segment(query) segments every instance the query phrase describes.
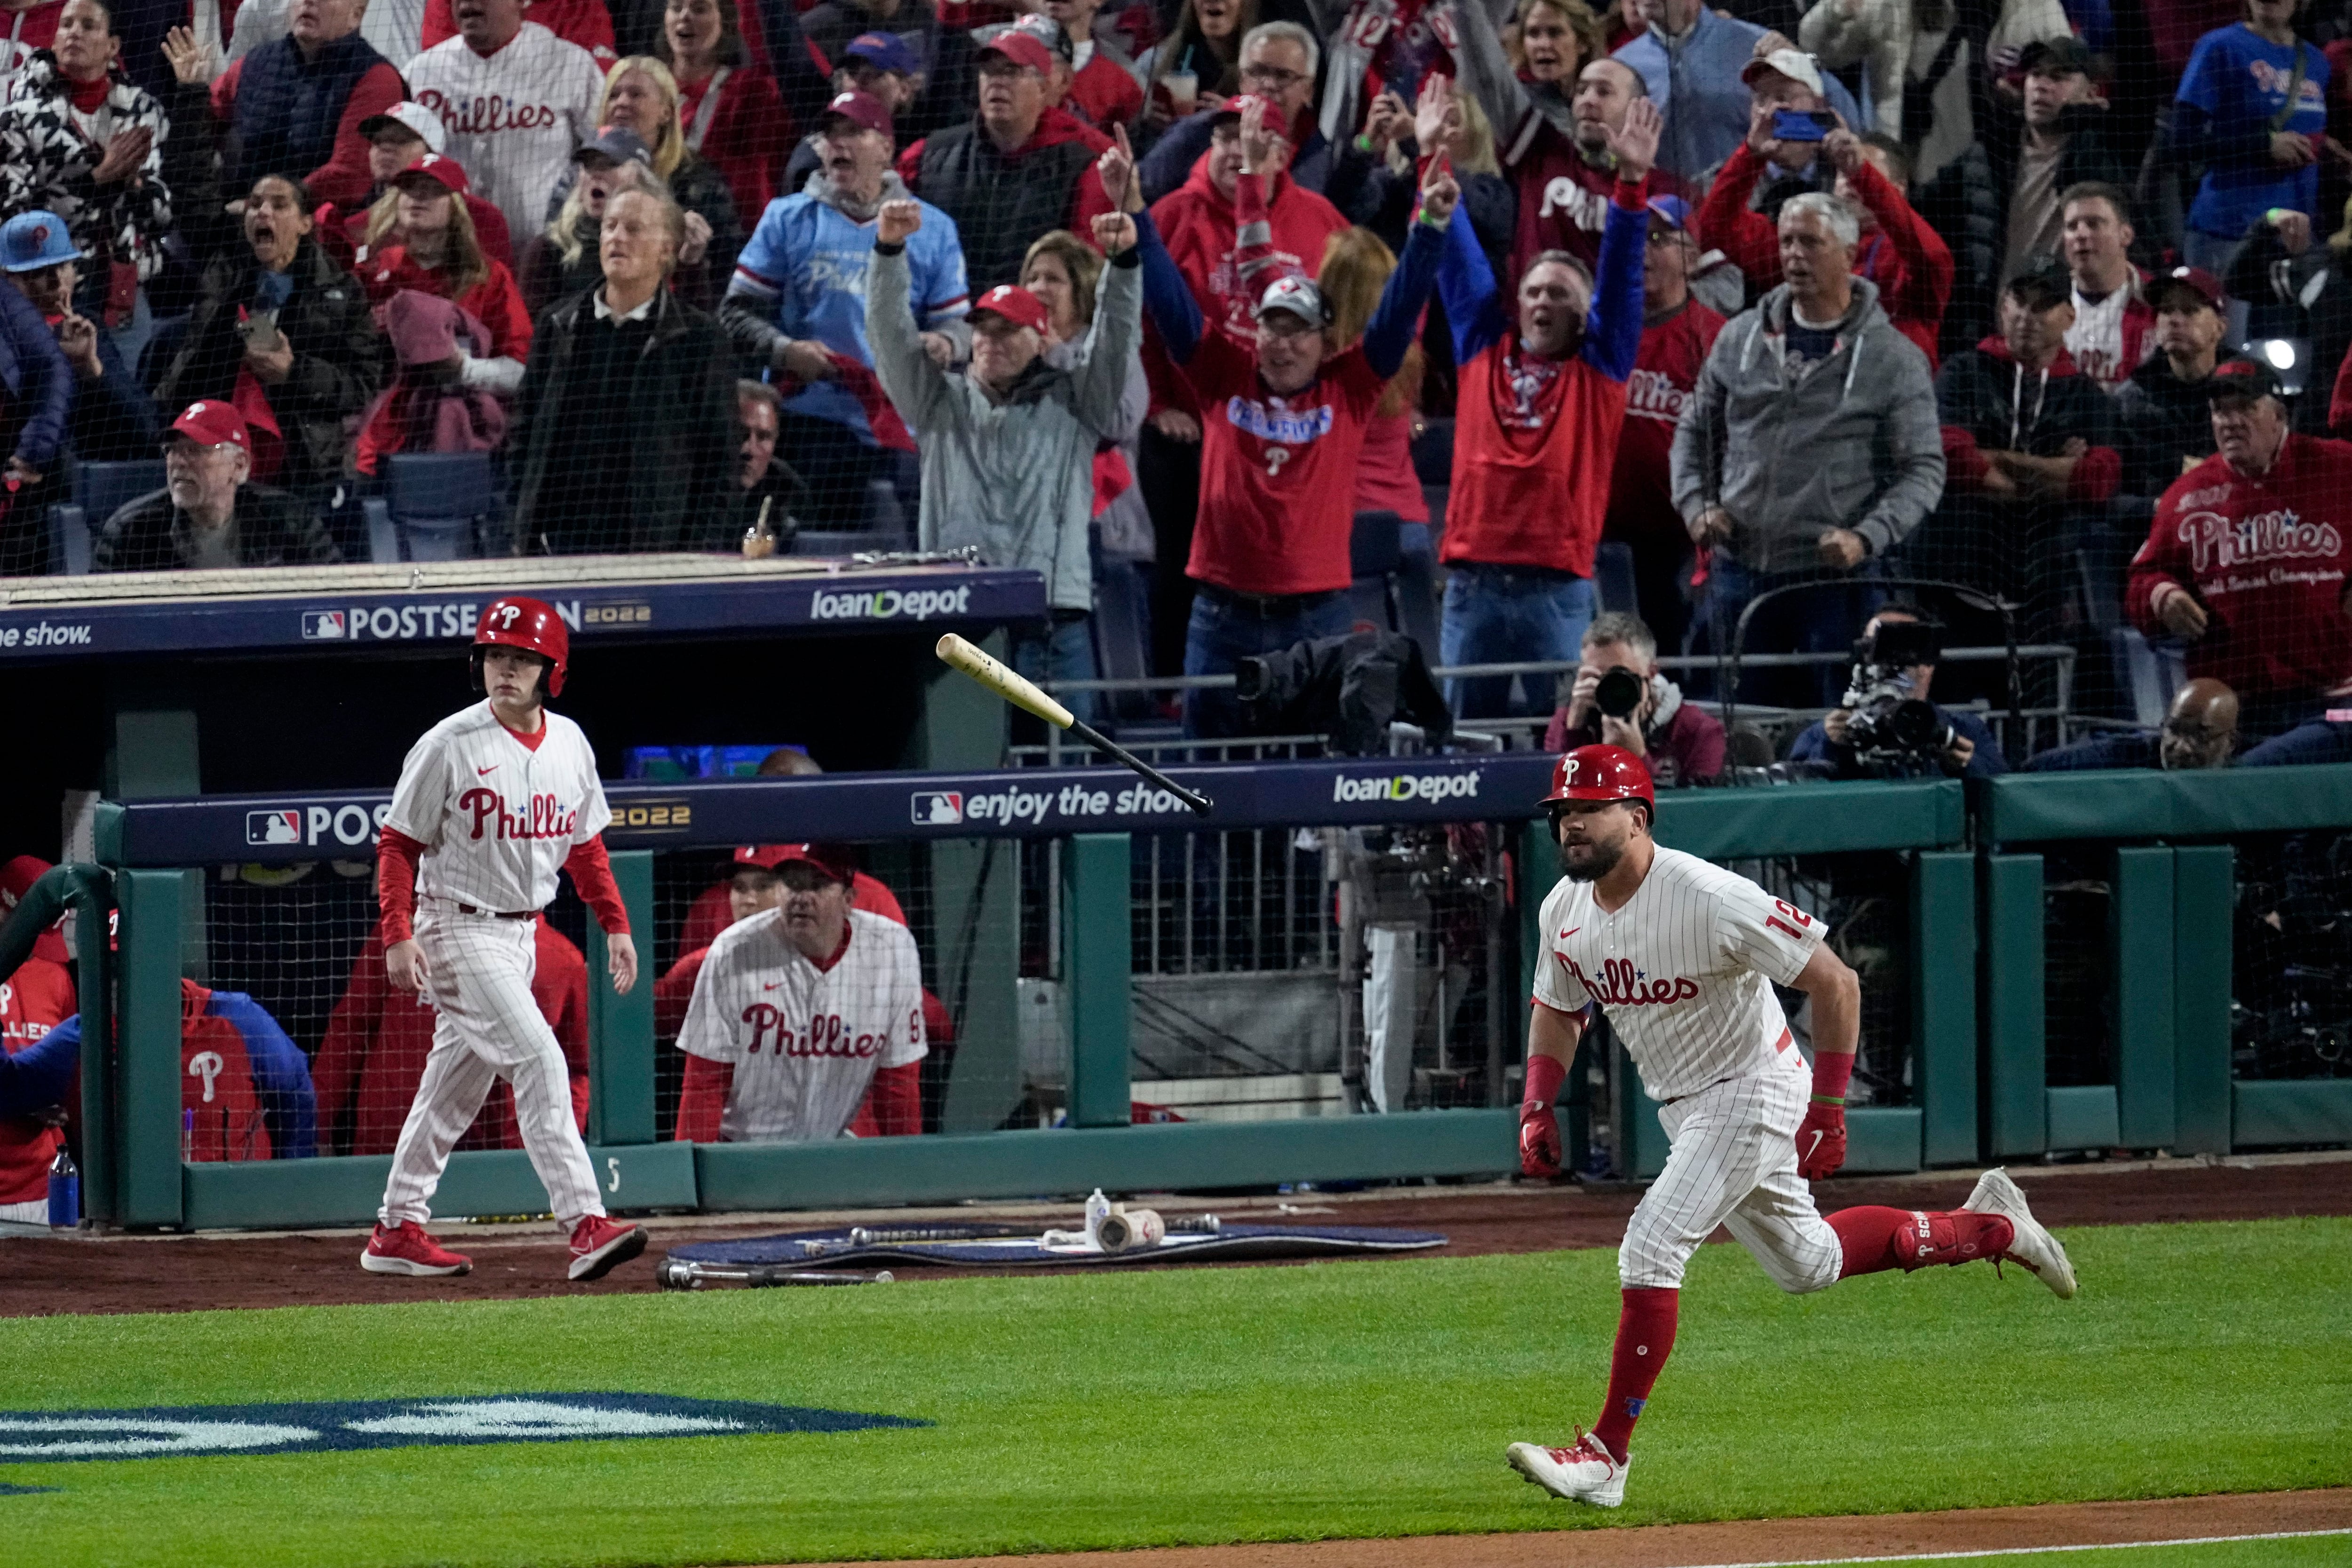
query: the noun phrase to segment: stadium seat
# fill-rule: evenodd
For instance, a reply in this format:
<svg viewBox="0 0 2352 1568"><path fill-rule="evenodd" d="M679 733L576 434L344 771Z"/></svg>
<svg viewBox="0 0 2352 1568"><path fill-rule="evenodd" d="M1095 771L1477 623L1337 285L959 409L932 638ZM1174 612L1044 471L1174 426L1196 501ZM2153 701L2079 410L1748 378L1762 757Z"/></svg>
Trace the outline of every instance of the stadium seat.
<svg viewBox="0 0 2352 1568"><path fill-rule="evenodd" d="M1150 674L1147 629L1150 599L1143 579L1132 561L1115 559L1103 561L1097 574L1092 632L1098 675L1108 680L1142 680ZM1102 694L1105 715L1113 724L1151 721L1158 716L1149 694L1140 690Z"/></svg>
<svg viewBox="0 0 2352 1568"><path fill-rule="evenodd" d="M50 508L49 522L52 570L64 574L83 576L91 570L93 534L121 507L165 486L164 464L160 458L121 462L76 464L72 472L72 500Z"/></svg>
<svg viewBox="0 0 2352 1568"><path fill-rule="evenodd" d="M382 564L471 559L480 554L479 528L499 516L500 509L489 455L478 453L401 454L385 458L385 496L365 503L372 560Z"/></svg>
<svg viewBox="0 0 2352 1568"><path fill-rule="evenodd" d="M2186 681L2185 653L2177 643L2151 644L2138 631L2126 626L2111 629L2108 635L2114 664L2124 685L2133 716L2140 726L2151 728L2160 726L2172 698Z"/></svg>
<svg viewBox="0 0 2352 1568"><path fill-rule="evenodd" d="M1637 613L1638 608L1633 556L1629 545L1616 541L1603 542L1598 547L1595 561L1595 586L1599 607L1601 612Z"/></svg>

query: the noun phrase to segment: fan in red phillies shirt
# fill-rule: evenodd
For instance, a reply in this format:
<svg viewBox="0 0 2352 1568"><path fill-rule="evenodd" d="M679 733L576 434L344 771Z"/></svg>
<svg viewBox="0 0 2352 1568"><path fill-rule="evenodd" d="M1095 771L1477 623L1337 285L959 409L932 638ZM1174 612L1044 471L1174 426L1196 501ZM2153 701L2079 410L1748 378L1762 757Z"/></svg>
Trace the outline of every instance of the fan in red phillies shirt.
<svg viewBox="0 0 2352 1568"><path fill-rule="evenodd" d="M1838 171L1835 189L1862 216L1864 230L1852 271L1878 286L1881 304L1894 325L1927 354L1931 371L1937 365L1937 338L1953 284L1955 263L1948 245L1910 205L1903 192L1909 173L1901 148L1841 129L1824 137L1821 152ZM1774 147L1761 120L1748 141L1732 153L1698 209L1696 225L1707 244L1724 251L1758 289L1768 288L1781 277L1776 218L1748 205L1756 187L1772 167L1769 154L1758 149Z"/></svg>
<svg viewBox="0 0 2352 1568"><path fill-rule="evenodd" d="M1315 284L1301 277L1276 273L1263 181L1282 165L1262 102L1253 100L1241 118L1242 144L1250 169L1236 179L1237 267L1244 287L1260 294L1255 342L1246 346L1223 331L1205 330L1202 312L1145 214L1138 214L1149 308L1171 361L1184 370L1204 405L1201 503L1187 571L1200 586L1188 630L1186 674L1223 674L1263 641L1343 633L1353 622L1346 608L1356 474L1367 428L1388 379L1401 367L1431 289L1460 192L1442 159L1433 162L1422 186L1421 213L1360 345L1329 342L1330 309ZM1231 700L1203 703L1188 693L1187 726L1196 734L1224 733L1239 719Z"/></svg>
<svg viewBox="0 0 2352 1568"><path fill-rule="evenodd" d="M1237 259L1235 193L1244 164L1240 124L1246 106L1263 99L1245 95L1230 100L1212 120L1212 148L1196 162L1186 183L1154 204L1150 212L1159 235L1208 323L1243 341L1255 340L1257 295L1246 287ZM1278 271L1305 273L1322 256L1329 238L1349 228L1349 220L1323 196L1296 183L1286 171L1292 150L1286 139L1274 137L1268 156L1278 164L1272 175L1262 176L1270 249L1263 258L1255 256L1255 277L1269 262ZM1150 382L1153 413L1171 408L1198 416L1192 386L1168 365L1155 332L1148 340L1143 361Z"/></svg>
<svg viewBox="0 0 2352 1568"><path fill-rule="evenodd" d="M1633 551L1636 594L1642 618L1666 648L1679 648L1688 612L1678 577L1693 549L1686 528L1672 500L1671 448L1675 428L1725 318L1693 298L1688 282L1699 251L1688 227L1688 209L1682 197L1652 197L1643 278L1644 322L1627 392L1626 419L1617 446L1603 540L1626 543Z"/></svg>
<svg viewBox="0 0 2352 1568"><path fill-rule="evenodd" d="M2219 364L2208 380L2217 454L2187 471L2160 498L2148 538L2132 561L2126 591L2126 611L2143 632L2187 641L2189 674L2224 681L2242 696L2241 731L2253 737L2282 732L2352 687L2352 609L2346 591L2352 556L2352 444L2292 434L2277 377L2260 361L2234 358Z"/></svg>

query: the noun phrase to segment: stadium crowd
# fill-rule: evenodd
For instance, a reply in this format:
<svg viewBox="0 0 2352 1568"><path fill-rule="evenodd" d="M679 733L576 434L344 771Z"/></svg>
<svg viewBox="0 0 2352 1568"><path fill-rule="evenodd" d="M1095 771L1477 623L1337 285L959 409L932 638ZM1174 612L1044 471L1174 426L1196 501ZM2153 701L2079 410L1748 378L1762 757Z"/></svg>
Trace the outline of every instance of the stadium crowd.
<svg viewBox="0 0 2352 1568"><path fill-rule="evenodd" d="M2081 706L2121 716L2129 660L2168 649L2252 762L2352 755L2352 5L2278 0L0 0L1 574L64 570L53 518L96 465L161 461L149 491L87 522L92 570L238 568L367 559L365 509L405 458L487 453L495 479L474 548L514 554L790 549L795 534L961 549L1045 574L1052 617L1013 646L1028 674L1097 675L1101 596L1120 595L1159 674L1229 673L1242 658L1392 618L1447 665L1545 660L1575 666L1552 730L1621 739L1697 783L1725 768L1725 737L1656 663L1663 653L1821 653L1822 664L1748 670L1742 699L1834 706L1857 638L1925 622L1960 642L2072 643ZM1465 718L1551 710L1552 692L1506 677L1459 680L1448 696ZM2001 749L1964 713L1922 757L1950 773L1997 770ZM1833 716L1791 752L1832 771L1869 768L1871 748ZM1909 642L1887 688L1925 699L1935 662ZM1195 693L1191 734L1235 734L1238 705ZM2149 737L2053 761L2209 754ZM1947 701L1990 695L1980 669L1946 668ZM1594 700L1612 670L1640 682L1632 710Z"/></svg>

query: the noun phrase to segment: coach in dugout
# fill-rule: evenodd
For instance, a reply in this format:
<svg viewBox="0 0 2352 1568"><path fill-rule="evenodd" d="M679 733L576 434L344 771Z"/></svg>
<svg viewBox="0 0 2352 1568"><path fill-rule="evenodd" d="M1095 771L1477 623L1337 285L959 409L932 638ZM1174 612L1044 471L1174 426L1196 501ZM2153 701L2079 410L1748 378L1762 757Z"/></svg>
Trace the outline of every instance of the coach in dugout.
<svg viewBox="0 0 2352 1568"><path fill-rule="evenodd" d="M2207 380L2217 454L2189 469L2164 492L2147 540L2134 559L2126 588L2126 612L2145 634L2185 641L2189 674L2224 681L2241 698L2240 732L2252 740L2264 740L2352 703L2352 618L2347 618L2347 571L2352 560L2352 444L2294 434L2276 374L2260 360L2238 358L2221 362Z"/></svg>
<svg viewBox="0 0 2352 1568"><path fill-rule="evenodd" d="M919 953L906 927L850 905L854 862L845 845L793 845L775 869L783 889L780 905L734 924L713 943L698 975L678 1045L688 1055L676 1134L678 1142L808 1142L834 1139L846 1132L871 1089L876 1127L885 1136L920 1132L919 1063L927 1053Z"/></svg>

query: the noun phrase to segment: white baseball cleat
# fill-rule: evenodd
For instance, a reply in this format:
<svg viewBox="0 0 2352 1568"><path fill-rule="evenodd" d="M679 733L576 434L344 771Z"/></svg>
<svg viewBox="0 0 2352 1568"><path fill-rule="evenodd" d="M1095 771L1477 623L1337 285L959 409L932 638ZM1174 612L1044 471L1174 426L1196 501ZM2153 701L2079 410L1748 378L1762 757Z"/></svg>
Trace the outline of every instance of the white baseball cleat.
<svg viewBox="0 0 2352 1568"><path fill-rule="evenodd" d="M1631 1456L1620 1461L1592 1435L1580 1431L1576 1444L1560 1449L1523 1442L1509 1445L1506 1460L1528 1480L1565 1500L1604 1508L1621 1507Z"/></svg>
<svg viewBox="0 0 2352 1568"><path fill-rule="evenodd" d="M1997 1167L1984 1172L1963 1207L1973 1212L2000 1215L2011 1222L2014 1238L2002 1257L2027 1269L2062 1300L2075 1296L2077 1286L2075 1272L2062 1244L2032 1216L2024 1193L2003 1168Z"/></svg>

